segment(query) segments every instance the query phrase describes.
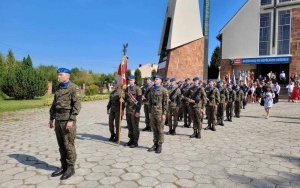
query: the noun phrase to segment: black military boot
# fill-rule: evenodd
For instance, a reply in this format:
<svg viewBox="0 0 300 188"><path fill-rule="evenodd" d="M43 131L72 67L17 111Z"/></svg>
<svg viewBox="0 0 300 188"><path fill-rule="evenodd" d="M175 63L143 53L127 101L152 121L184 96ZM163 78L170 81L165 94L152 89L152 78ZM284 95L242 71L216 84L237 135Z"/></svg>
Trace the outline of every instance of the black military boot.
<svg viewBox="0 0 300 188"><path fill-rule="evenodd" d="M201 130L197 130L196 138L200 139L201 137Z"/></svg>
<svg viewBox="0 0 300 188"><path fill-rule="evenodd" d="M235 116L238 118L240 118L240 115L238 114Z"/></svg>
<svg viewBox="0 0 300 188"><path fill-rule="evenodd" d="M73 175L75 174L75 172L74 167L69 166L65 172L60 179L62 180L66 180L67 179Z"/></svg>
<svg viewBox="0 0 300 188"><path fill-rule="evenodd" d="M221 126L225 126L225 123L224 125L223 120L221 120L220 124Z"/></svg>
<svg viewBox="0 0 300 188"><path fill-rule="evenodd" d="M215 124L212 124L212 128L211 126L212 131L216 131Z"/></svg>
<svg viewBox="0 0 300 188"><path fill-rule="evenodd" d="M176 127L174 127L172 131L172 135L176 135Z"/></svg>
<svg viewBox="0 0 300 188"><path fill-rule="evenodd" d="M155 153L161 153L162 151L162 144L158 144L158 146L156 150L155 149Z"/></svg>
<svg viewBox="0 0 300 188"><path fill-rule="evenodd" d="M157 150L158 144L154 144L152 147L147 150L148 152L155 151Z"/></svg>
<svg viewBox="0 0 300 188"><path fill-rule="evenodd" d="M191 128L191 123L190 121L187 125L187 128Z"/></svg>
<svg viewBox="0 0 300 188"><path fill-rule="evenodd" d="M192 138L196 137L197 133L195 128L194 131L192 135L190 135L190 138Z"/></svg>
<svg viewBox="0 0 300 188"><path fill-rule="evenodd" d="M111 141L115 142L118 142L118 137L117 136Z"/></svg>
<svg viewBox="0 0 300 188"><path fill-rule="evenodd" d="M187 127L187 126L186 122L183 126L183 127Z"/></svg>
<svg viewBox="0 0 300 188"><path fill-rule="evenodd" d="M110 136L109 141L113 141L115 137L115 134L111 134L111 138Z"/></svg>
<svg viewBox="0 0 300 188"><path fill-rule="evenodd" d="M134 141L130 146L130 148L133 148L138 147L138 140L134 140Z"/></svg>
<svg viewBox="0 0 300 188"><path fill-rule="evenodd" d="M205 128L203 129L206 130L210 130L211 128L211 126L209 125Z"/></svg>
<svg viewBox="0 0 300 188"><path fill-rule="evenodd" d="M125 143L124 146L131 146L133 144L133 140L131 139L130 138L129 142Z"/></svg>
<svg viewBox="0 0 300 188"><path fill-rule="evenodd" d="M173 131L171 127L169 127L169 132L168 130L167 135L171 135Z"/></svg>
<svg viewBox="0 0 300 188"><path fill-rule="evenodd" d="M56 171L51 174L51 177L56 177L62 175L64 172L65 174L65 172L67 169L67 167L65 166L58 168Z"/></svg>
<svg viewBox="0 0 300 188"><path fill-rule="evenodd" d="M232 121L232 117L230 115L229 120L231 123Z"/></svg>

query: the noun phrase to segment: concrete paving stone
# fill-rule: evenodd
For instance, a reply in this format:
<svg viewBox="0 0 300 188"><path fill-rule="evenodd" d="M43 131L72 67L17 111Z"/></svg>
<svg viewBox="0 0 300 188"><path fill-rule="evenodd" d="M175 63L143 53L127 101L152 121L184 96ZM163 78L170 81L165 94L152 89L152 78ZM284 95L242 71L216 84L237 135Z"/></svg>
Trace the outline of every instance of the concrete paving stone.
<svg viewBox="0 0 300 188"><path fill-rule="evenodd" d="M88 180L100 180L104 178L105 177L107 176L103 173L99 172L93 172L91 173L90 173L84 176L85 179Z"/></svg>
<svg viewBox="0 0 300 188"><path fill-rule="evenodd" d="M175 164L186 165L190 163L190 161L186 159L175 159L173 160Z"/></svg>
<svg viewBox="0 0 300 188"><path fill-rule="evenodd" d="M173 174L177 171L173 168L163 167L159 168L158 171L162 174Z"/></svg>
<svg viewBox="0 0 300 188"><path fill-rule="evenodd" d="M130 166L128 163L122 162L123 163L120 162L118 163L116 163L110 166L114 167L112 168L124 169Z"/></svg>
<svg viewBox="0 0 300 188"><path fill-rule="evenodd" d="M232 175L229 177L229 181L230 180L234 182L240 184L249 184L251 182L251 178L241 175Z"/></svg>
<svg viewBox="0 0 300 188"><path fill-rule="evenodd" d="M20 185L22 186L18 186L18 188L36 188L36 186L34 185Z"/></svg>
<svg viewBox="0 0 300 188"><path fill-rule="evenodd" d="M256 167L249 165L239 165L236 167L244 171L249 172L254 172L256 169Z"/></svg>
<svg viewBox="0 0 300 188"><path fill-rule="evenodd" d="M279 176L289 180L296 181L300 181L300 177L299 174L295 174L283 172L279 173Z"/></svg>
<svg viewBox="0 0 300 188"><path fill-rule="evenodd" d="M98 162L98 164L103 165L111 165L115 163L117 161L113 160L105 159L107 160L102 160Z"/></svg>
<svg viewBox="0 0 300 188"><path fill-rule="evenodd" d="M173 167L177 164L175 164L174 161L162 161L158 164L161 165L163 167Z"/></svg>
<svg viewBox="0 0 300 188"><path fill-rule="evenodd" d="M114 160L118 162L124 162L122 163L127 162L128 162L132 160L132 158L130 157L119 157Z"/></svg>
<svg viewBox="0 0 300 188"><path fill-rule="evenodd" d="M138 187L138 184L136 182L132 181L122 181L113 186L116 188L134 188Z"/></svg>
<svg viewBox="0 0 300 188"><path fill-rule="evenodd" d="M259 173L266 175L274 176L278 175L278 172L275 170L268 168L264 168L266 167L262 168L257 168L257 172L261 172Z"/></svg>
<svg viewBox="0 0 300 188"><path fill-rule="evenodd" d="M214 184L216 187L223 188L229 188L236 187L236 183L227 179L216 179L218 180L214 180Z"/></svg>
<svg viewBox="0 0 300 188"><path fill-rule="evenodd" d="M269 165L269 168L275 170L279 172L290 172L290 169L279 165Z"/></svg>
<svg viewBox="0 0 300 188"><path fill-rule="evenodd" d="M265 175L262 174L257 172L244 172L244 176L248 177L252 179L265 179Z"/></svg>
<svg viewBox="0 0 300 188"><path fill-rule="evenodd" d="M36 175L36 172L34 171L27 171L19 173L18 173L15 175L14 175L13 179L27 179L28 178Z"/></svg>
<svg viewBox="0 0 300 188"><path fill-rule="evenodd" d="M156 157L146 157L148 158L144 159L145 162L151 164L156 164L160 162L160 159Z"/></svg>
<svg viewBox="0 0 300 188"><path fill-rule="evenodd" d="M243 184L237 183L236 186L236 188L258 188L250 184Z"/></svg>
<svg viewBox="0 0 300 188"><path fill-rule="evenodd" d="M259 180L256 179L252 181L251 184L257 187L269 188L273 188L277 186L276 185L266 180L261 180L263 179Z"/></svg>
<svg viewBox="0 0 300 188"><path fill-rule="evenodd" d="M59 186L59 181L55 180L49 180L42 182L36 185L37 188L46 188L44 187L51 188L57 188L55 187Z"/></svg>
<svg viewBox="0 0 300 188"><path fill-rule="evenodd" d="M93 172L105 172L111 169L111 167L106 165L96 165L98 166L94 166L92 169Z"/></svg>
<svg viewBox="0 0 300 188"><path fill-rule="evenodd" d="M105 172L106 175L111 176L115 176L119 177L121 175L125 173L126 172L122 169L110 169L110 170Z"/></svg>
<svg viewBox="0 0 300 188"><path fill-rule="evenodd" d="M172 183L176 181L177 181L178 178L172 174L160 174L160 175L156 177L156 178L160 180L160 182L167 183Z"/></svg>
<svg viewBox="0 0 300 188"><path fill-rule="evenodd" d="M175 175L180 179L192 179L193 178L195 174L189 171L185 170L180 170L175 173L173 174Z"/></svg>
<svg viewBox="0 0 300 188"><path fill-rule="evenodd" d="M146 169L150 169L155 170L162 168L160 165L156 164L145 164L142 166Z"/></svg>
<svg viewBox="0 0 300 188"><path fill-rule="evenodd" d="M136 160L133 160L129 162L128 163L128 164L134 166L132 165L141 166L146 163L143 161L145 160L140 160L134 159Z"/></svg>
<svg viewBox="0 0 300 188"><path fill-rule="evenodd" d="M109 176L111 177L106 177L102 178L99 182L100 182L100 185L114 185L121 181L119 177L115 176Z"/></svg>
<svg viewBox="0 0 300 188"><path fill-rule="evenodd" d="M296 187L294 188L299 188L300 186L300 181L291 181L291 186Z"/></svg>
<svg viewBox="0 0 300 188"><path fill-rule="evenodd" d="M97 165L99 164L96 162L86 162L84 163L80 163L79 166L81 168L92 168Z"/></svg>
<svg viewBox="0 0 300 188"><path fill-rule="evenodd" d="M300 168L296 169L291 169L291 173L300 175Z"/></svg>
<svg viewBox="0 0 300 188"><path fill-rule="evenodd" d="M131 173L137 172L139 172L145 169L141 166L131 166L125 169L127 172L133 172Z"/></svg>
<svg viewBox="0 0 300 188"><path fill-rule="evenodd" d="M11 180L7 181L1 184L0 187L7 188L14 188L22 185L23 183L23 181L21 180Z"/></svg>
<svg viewBox="0 0 300 188"><path fill-rule="evenodd" d="M15 162L14 164L4 164L0 166L0 171L2 171L14 168L16 166Z"/></svg>
<svg viewBox="0 0 300 188"><path fill-rule="evenodd" d="M280 162L280 166L281 166L291 169L299 169L299 165L297 164L292 163L288 161L289 162Z"/></svg>
<svg viewBox="0 0 300 188"><path fill-rule="evenodd" d="M190 164L189 165L192 167L195 167L202 168L206 166L206 164L204 162L200 161L192 161L188 163Z"/></svg>
<svg viewBox="0 0 300 188"><path fill-rule="evenodd" d="M196 182L191 180L185 179L180 179L176 181L175 184L180 187L191 188L196 186L198 184Z"/></svg>
<svg viewBox="0 0 300 188"><path fill-rule="evenodd" d="M148 169L144 170L140 172L142 176L147 177L155 177L159 175L160 174L159 171L155 170Z"/></svg>
<svg viewBox="0 0 300 188"><path fill-rule="evenodd" d="M2 183L13 179L13 176L11 175L6 175L4 174L0 176L0 185Z"/></svg>
<svg viewBox="0 0 300 188"><path fill-rule="evenodd" d="M94 188L99 186L99 185L98 181L84 181L76 185L77 188Z"/></svg>
<svg viewBox="0 0 300 188"><path fill-rule="evenodd" d="M73 176L71 176L73 177L66 180L62 180L61 183L61 184L66 185L75 185L81 183L83 180L84 182L84 177L82 176L80 176L76 174Z"/></svg>
<svg viewBox="0 0 300 188"><path fill-rule="evenodd" d="M270 159L261 159L261 163L262 162L269 165L277 165L280 163L278 161Z"/></svg>
<svg viewBox="0 0 300 188"><path fill-rule="evenodd" d="M85 160L88 162L97 162L102 160L102 157L96 156L92 156L94 157L90 157Z"/></svg>
<svg viewBox="0 0 300 188"><path fill-rule="evenodd" d="M284 185L289 186L291 181L282 177L278 176L268 176L264 179L266 180L273 183L277 185Z"/></svg>
<svg viewBox="0 0 300 188"><path fill-rule="evenodd" d="M263 159L258 158L254 156L244 156L243 159L248 161L251 162L263 160Z"/></svg>
<svg viewBox="0 0 300 188"><path fill-rule="evenodd" d="M177 188L177 186L171 183L159 183L159 184L154 187L156 188Z"/></svg>
<svg viewBox="0 0 300 188"><path fill-rule="evenodd" d="M220 166L227 167L232 167L232 168L237 166L237 164L231 161L221 161L218 163Z"/></svg>
<svg viewBox="0 0 300 188"><path fill-rule="evenodd" d="M212 184L213 182L213 178L211 176L207 175L195 175L194 178L197 183L202 184Z"/></svg>
<svg viewBox="0 0 300 188"><path fill-rule="evenodd" d="M38 184L47 180L48 180L48 177L45 175L37 175L33 177L30 177L24 180L24 184Z"/></svg>
<svg viewBox="0 0 300 188"><path fill-rule="evenodd" d="M126 173L122 175L121 174L121 178L124 180L137 180L141 178L142 177L141 174L137 173Z"/></svg>
<svg viewBox="0 0 300 188"><path fill-rule="evenodd" d="M145 155L132 155L130 158L134 160L142 160L147 158L147 156Z"/></svg>
<svg viewBox="0 0 300 188"><path fill-rule="evenodd" d="M188 165L182 165L184 164L180 165L176 165L174 168L180 171L187 171L191 169L192 169L192 167Z"/></svg>
<svg viewBox="0 0 300 188"><path fill-rule="evenodd" d="M159 185L159 182L156 178L152 177L145 177L140 179L139 178L138 182L140 185L145 186L150 186L152 187L157 185L158 183Z"/></svg>
<svg viewBox="0 0 300 188"><path fill-rule="evenodd" d="M225 168L225 171L230 175L243 175L245 171L242 170L237 168L236 168L229 167Z"/></svg>

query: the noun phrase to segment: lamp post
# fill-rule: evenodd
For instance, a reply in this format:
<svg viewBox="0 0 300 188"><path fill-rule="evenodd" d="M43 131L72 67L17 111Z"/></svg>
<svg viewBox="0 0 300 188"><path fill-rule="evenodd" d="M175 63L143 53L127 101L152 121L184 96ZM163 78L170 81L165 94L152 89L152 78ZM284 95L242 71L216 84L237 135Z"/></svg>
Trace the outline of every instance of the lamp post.
<svg viewBox="0 0 300 188"><path fill-rule="evenodd" d="M219 72L218 76L218 80L220 80L220 72L221 66L218 66Z"/></svg>

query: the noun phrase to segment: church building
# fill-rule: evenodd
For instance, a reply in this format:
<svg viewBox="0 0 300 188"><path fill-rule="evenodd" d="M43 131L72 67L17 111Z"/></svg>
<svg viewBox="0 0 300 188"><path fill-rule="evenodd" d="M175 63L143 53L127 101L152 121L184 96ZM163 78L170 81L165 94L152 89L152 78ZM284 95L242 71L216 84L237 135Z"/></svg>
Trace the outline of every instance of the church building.
<svg viewBox="0 0 300 188"><path fill-rule="evenodd" d="M300 0L248 0L222 29L217 37L221 44L221 65L220 70L221 78L230 77L228 78L233 78L233 73L237 79L242 73L250 73L254 74L254 79L258 78L259 75L265 76L271 71L279 77L280 72L284 71L287 77L293 73L300 74Z"/></svg>

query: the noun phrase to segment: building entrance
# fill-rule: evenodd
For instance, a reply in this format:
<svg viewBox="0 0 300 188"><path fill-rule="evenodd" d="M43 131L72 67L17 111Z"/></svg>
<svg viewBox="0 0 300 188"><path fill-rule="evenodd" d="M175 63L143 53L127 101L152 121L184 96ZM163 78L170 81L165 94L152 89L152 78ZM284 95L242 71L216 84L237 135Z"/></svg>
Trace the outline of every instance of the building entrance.
<svg viewBox="0 0 300 188"><path fill-rule="evenodd" d="M278 82L279 80L279 76L282 71L284 71L286 75L287 78L289 74L289 64L258 64L256 68L256 74L258 78L261 74L262 77L266 77L269 72L272 71L276 75Z"/></svg>

